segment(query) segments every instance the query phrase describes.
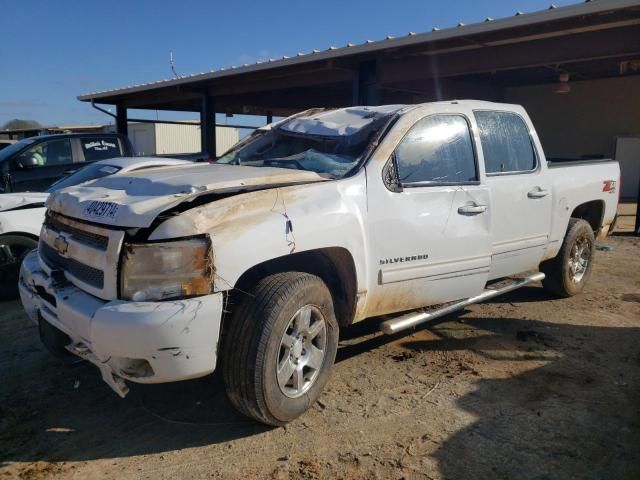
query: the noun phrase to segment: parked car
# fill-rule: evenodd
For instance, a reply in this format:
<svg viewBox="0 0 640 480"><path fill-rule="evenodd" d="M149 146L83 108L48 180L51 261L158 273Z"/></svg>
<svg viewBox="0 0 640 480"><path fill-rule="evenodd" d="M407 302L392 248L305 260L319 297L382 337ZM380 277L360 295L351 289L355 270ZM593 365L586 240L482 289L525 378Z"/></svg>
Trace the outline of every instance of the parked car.
<svg viewBox="0 0 640 480"><path fill-rule="evenodd" d="M335 110L311 110L259 130L213 163L113 176L51 194L38 251L27 255L21 268L20 295L27 314L38 324L44 344L54 353L66 350L97 365L106 383L122 397L129 391L125 382L156 383L188 379L212 373L220 357L228 395L239 412L269 425L284 425L312 406L324 388L336 353L339 329L369 317L393 315L380 325L384 333L395 333L454 310L538 280L552 293L567 297L581 292L592 270L595 235L605 236L616 212L619 169L617 162L548 164L534 128L525 110L519 106L475 101L454 101L408 106L354 107Z"/></svg>
<svg viewBox="0 0 640 480"><path fill-rule="evenodd" d="M4 139L0 139L0 150L1 150L7 147L16 143L17 143L16 140Z"/></svg>
<svg viewBox="0 0 640 480"><path fill-rule="evenodd" d="M91 162L111 158L133 156L133 151L127 136L109 133L76 133L74 134L58 134L32 137L24 139L0 150L0 193L29 191L36 192L43 192L53 183L64 176L76 170L87 162Z"/></svg>
<svg viewBox="0 0 640 480"><path fill-rule="evenodd" d="M101 160L84 166L53 184L46 192L9 193L0 195L0 297L5 298L16 298L18 294L18 273L20 264L25 255L31 250L37 248L38 239L45 216L45 203L50 193L65 188L109 175L119 175L154 167L174 166L192 163L187 161L165 158L142 157Z"/></svg>

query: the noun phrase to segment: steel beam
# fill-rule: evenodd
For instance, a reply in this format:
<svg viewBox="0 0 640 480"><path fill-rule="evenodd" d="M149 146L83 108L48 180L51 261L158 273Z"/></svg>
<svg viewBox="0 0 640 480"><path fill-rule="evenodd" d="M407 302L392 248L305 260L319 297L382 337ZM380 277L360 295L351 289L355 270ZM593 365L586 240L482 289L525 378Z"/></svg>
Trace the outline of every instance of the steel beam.
<svg viewBox="0 0 640 480"><path fill-rule="evenodd" d="M216 140L215 117L215 98L208 95L203 95L202 100L200 116L201 134L201 148L203 153L207 154L209 159L216 159Z"/></svg>
<svg viewBox="0 0 640 480"><path fill-rule="evenodd" d="M638 187L638 193L636 201L636 212L635 225L634 232L636 236L640 236L640 180L639 178ZM619 188L621 188L621 185L619 185Z"/></svg>
<svg viewBox="0 0 640 480"><path fill-rule="evenodd" d="M120 105L116 105L116 125L117 133L125 135L128 135L128 130L127 109Z"/></svg>
<svg viewBox="0 0 640 480"><path fill-rule="evenodd" d="M375 60L359 63L357 70L354 73L353 79L352 96L352 105L379 105L380 98L377 86L377 68Z"/></svg>

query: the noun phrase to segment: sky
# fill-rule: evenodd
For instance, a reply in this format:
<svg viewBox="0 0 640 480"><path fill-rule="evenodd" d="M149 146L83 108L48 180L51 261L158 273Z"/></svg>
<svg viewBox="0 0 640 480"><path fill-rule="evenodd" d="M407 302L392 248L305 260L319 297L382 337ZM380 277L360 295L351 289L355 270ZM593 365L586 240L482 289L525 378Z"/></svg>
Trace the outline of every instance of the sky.
<svg viewBox="0 0 640 480"><path fill-rule="evenodd" d="M216 0L101 0L0 0L0 59L0 126L12 118L33 119L44 125L110 123L111 118L75 98L80 94L170 78L169 52L173 52L174 63L179 74L196 73L319 49L384 38L388 35L400 36L412 32L425 32L435 26L443 28L478 22L489 16L495 19L511 16L518 10L527 13L548 8L551 1L558 6L568 5L577 1L539 0L327 0L318 1L274 0L270 1ZM185 118L179 114L159 113L159 118ZM155 117L155 112L134 112L136 117Z"/></svg>

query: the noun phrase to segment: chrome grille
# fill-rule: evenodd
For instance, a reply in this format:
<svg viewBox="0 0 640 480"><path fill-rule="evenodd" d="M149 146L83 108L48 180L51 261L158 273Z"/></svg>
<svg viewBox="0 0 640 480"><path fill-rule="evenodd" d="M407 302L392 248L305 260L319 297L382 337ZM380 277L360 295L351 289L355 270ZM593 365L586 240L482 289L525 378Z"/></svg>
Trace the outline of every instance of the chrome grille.
<svg viewBox="0 0 640 480"><path fill-rule="evenodd" d="M45 226L50 230L60 233L65 233L71 236L75 240L86 245L105 251L108 249L109 237L78 229L70 225L63 223L56 218L48 214L46 215L45 222Z"/></svg>
<svg viewBox="0 0 640 480"><path fill-rule="evenodd" d="M118 292L118 262L119 254L125 235L125 231L106 226L91 224L48 210L39 241L39 254L41 263L46 267L63 273L68 281L85 292L104 300L113 300L117 298Z"/></svg>
<svg viewBox="0 0 640 480"><path fill-rule="evenodd" d="M81 281L96 288L102 289L104 286L104 272L100 270L79 262L72 258L67 258L62 256L53 248L46 243L40 241L39 246L39 252L42 259L48 264L50 268L63 270L68 272L76 278Z"/></svg>

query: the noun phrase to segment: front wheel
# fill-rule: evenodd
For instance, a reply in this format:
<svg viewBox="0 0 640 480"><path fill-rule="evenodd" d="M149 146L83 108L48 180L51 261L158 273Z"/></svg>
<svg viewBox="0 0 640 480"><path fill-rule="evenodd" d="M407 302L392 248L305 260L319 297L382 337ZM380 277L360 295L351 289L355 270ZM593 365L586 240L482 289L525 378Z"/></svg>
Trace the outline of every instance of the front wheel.
<svg viewBox="0 0 640 480"><path fill-rule="evenodd" d="M593 262L595 238L591 226L584 220L571 217L561 249L556 257L541 264L540 269L546 276L542 283L544 288L561 297L569 297L581 293L591 273Z"/></svg>
<svg viewBox="0 0 640 480"><path fill-rule="evenodd" d="M330 367L334 364L338 341L338 325L335 317L332 298L324 282L318 276L297 272L286 272L268 276L262 279L231 315L229 328L223 341L223 372L228 396L235 407L242 413L268 425L280 426L298 417L312 406L320 395L328 379Z"/></svg>

